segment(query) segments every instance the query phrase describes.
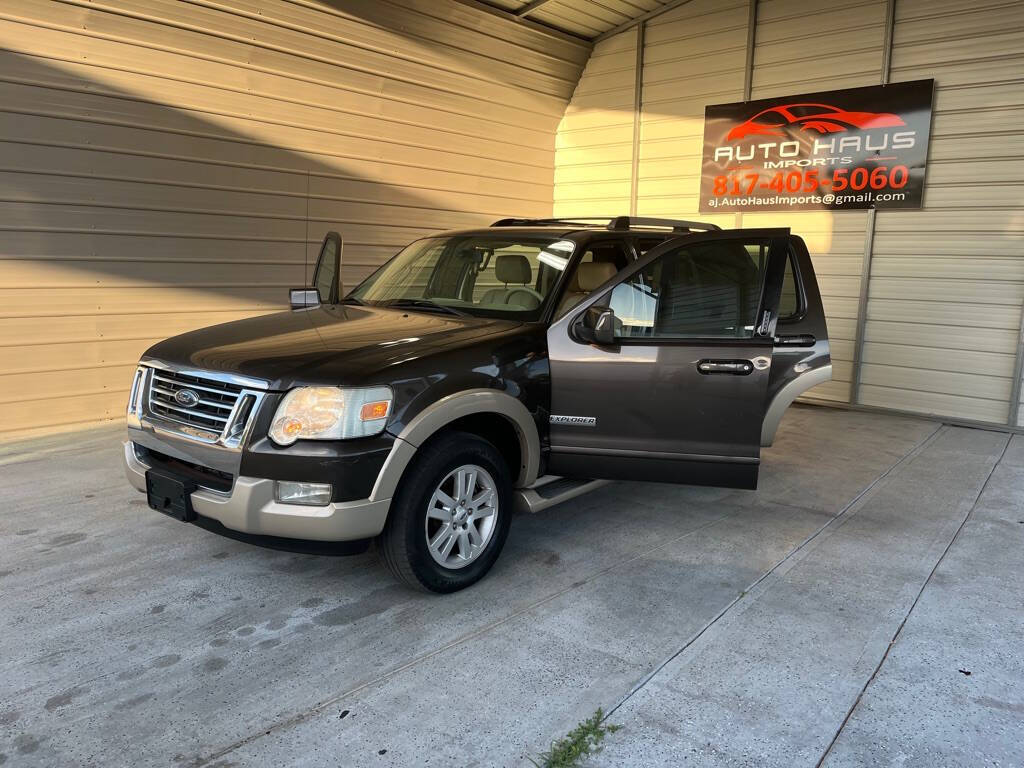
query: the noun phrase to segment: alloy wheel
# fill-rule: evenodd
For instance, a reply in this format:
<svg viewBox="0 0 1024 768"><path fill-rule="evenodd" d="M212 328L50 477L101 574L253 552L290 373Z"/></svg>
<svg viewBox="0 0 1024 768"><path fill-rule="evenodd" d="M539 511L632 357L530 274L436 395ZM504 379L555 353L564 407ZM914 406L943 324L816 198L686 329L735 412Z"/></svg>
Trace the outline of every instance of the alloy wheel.
<svg viewBox="0 0 1024 768"><path fill-rule="evenodd" d="M434 560L444 568L453 569L463 568L476 560L486 548L495 530L499 508L495 481L488 471L478 465L465 464L449 472L438 485L430 499L425 522L425 533L429 552Z"/></svg>

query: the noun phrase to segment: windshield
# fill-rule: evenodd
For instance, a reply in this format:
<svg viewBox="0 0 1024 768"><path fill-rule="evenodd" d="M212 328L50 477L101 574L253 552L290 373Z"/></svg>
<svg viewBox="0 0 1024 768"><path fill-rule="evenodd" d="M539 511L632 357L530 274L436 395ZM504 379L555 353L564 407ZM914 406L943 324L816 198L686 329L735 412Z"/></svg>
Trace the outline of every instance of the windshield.
<svg viewBox="0 0 1024 768"><path fill-rule="evenodd" d="M401 306L424 311L444 311L531 321L539 319L545 303L568 262L575 243L542 236L515 237L487 234L428 238L412 243L352 291L347 297L368 304L382 306Z"/></svg>

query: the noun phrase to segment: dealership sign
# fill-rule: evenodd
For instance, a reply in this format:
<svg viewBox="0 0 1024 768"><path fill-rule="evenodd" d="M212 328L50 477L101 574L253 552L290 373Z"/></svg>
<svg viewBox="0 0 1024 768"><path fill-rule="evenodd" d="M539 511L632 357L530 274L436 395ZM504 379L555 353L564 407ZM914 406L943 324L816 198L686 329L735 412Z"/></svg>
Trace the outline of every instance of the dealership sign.
<svg viewBox="0 0 1024 768"><path fill-rule="evenodd" d="M934 80L925 80L708 106L705 115L700 202L700 212L780 211L785 210L848 210L878 208L920 208L926 169Z"/></svg>

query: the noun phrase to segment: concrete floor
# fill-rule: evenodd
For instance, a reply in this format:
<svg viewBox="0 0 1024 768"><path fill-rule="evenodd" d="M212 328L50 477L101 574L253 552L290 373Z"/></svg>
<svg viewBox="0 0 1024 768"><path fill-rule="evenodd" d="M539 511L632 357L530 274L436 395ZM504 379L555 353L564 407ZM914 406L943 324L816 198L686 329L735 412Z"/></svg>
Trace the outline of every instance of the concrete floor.
<svg viewBox="0 0 1024 768"><path fill-rule="evenodd" d="M5 447L0 461L0 764L49 766L520 765L601 705L623 726L591 765L1024 766L1024 439L906 418L796 406L789 411L775 446L765 452L758 492L619 483L539 515L516 517L504 554L488 579L469 591L442 598L411 593L393 583L372 556L321 558L265 551L227 540L152 512L122 478L114 429L55 439Z"/></svg>

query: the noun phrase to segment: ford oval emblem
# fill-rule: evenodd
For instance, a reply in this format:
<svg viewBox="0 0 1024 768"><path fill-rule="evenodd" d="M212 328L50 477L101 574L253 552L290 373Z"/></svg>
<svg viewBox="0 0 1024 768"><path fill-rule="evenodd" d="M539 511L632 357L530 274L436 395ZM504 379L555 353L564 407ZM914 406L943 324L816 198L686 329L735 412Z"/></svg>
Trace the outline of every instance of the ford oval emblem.
<svg viewBox="0 0 1024 768"><path fill-rule="evenodd" d="M195 391L188 389L180 389L174 395L174 400L179 404L185 407L194 407L199 403L200 397Z"/></svg>

